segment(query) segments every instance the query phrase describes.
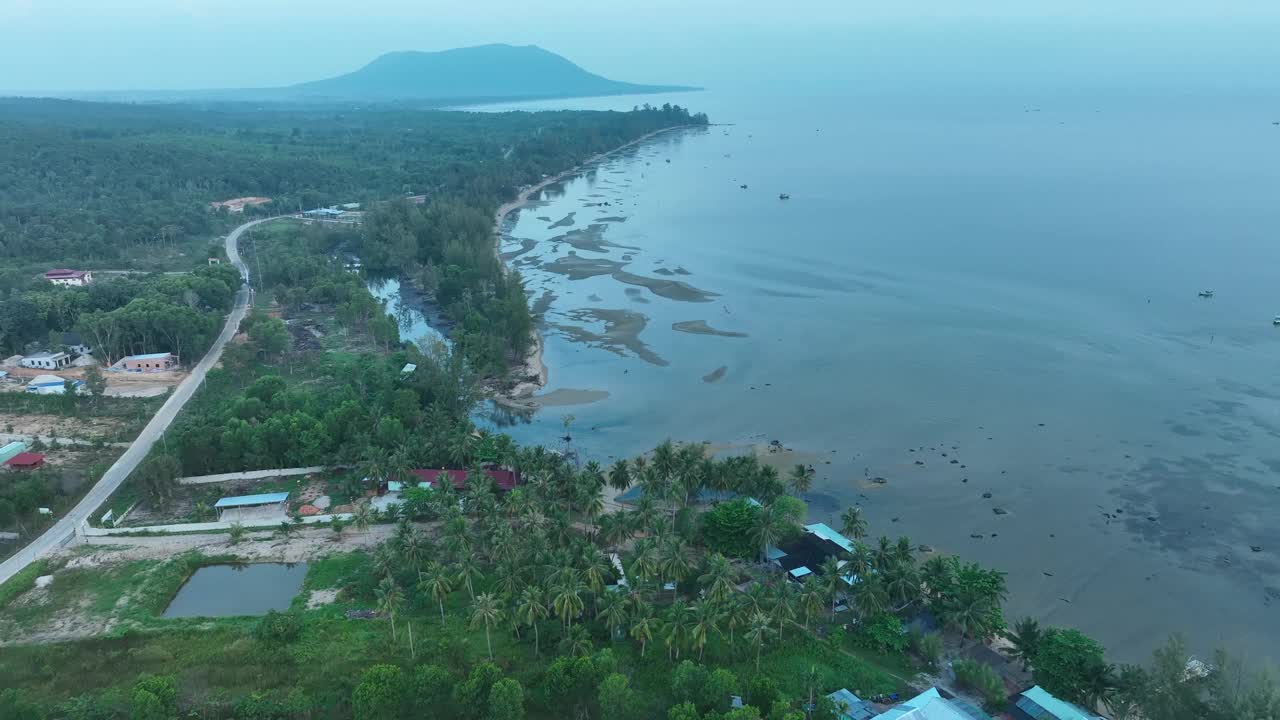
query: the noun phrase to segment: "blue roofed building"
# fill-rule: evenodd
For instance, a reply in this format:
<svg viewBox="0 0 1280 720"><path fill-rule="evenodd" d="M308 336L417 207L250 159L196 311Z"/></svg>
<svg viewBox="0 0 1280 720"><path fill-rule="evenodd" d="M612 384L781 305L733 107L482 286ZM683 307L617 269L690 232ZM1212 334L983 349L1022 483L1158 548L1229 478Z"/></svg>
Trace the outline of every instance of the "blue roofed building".
<svg viewBox="0 0 1280 720"><path fill-rule="evenodd" d="M873 716L872 720L990 720L990 716L970 704L944 698L936 688L930 689L881 714Z"/></svg>
<svg viewBox="0 0 1280 720"><path fill-rule="evenodd" d="M219 499L213 507L219 512L219 520L236 521L247 519L266 519L270 516L277 514L284 515L285 506L289 496L288 492L269 493L241 496L226 497Z"/></svg>
<svg viewBox="0 0 1280 720"><path fill-rule="evenodd" d="M1019 720L1102 720L1100 716L1086 711L1078 706L1055 697L1037 685L1021 693L1013 703L1013 716Z"/></svg>
<svg viewBox="0 0 1280 720"><path fill-rule="evenodd" d="M875 717L876 711L871 704L859 698L849 690L843 688L827 695L827 698L833 702L839 714L839 720L869 720Z"/></svg>

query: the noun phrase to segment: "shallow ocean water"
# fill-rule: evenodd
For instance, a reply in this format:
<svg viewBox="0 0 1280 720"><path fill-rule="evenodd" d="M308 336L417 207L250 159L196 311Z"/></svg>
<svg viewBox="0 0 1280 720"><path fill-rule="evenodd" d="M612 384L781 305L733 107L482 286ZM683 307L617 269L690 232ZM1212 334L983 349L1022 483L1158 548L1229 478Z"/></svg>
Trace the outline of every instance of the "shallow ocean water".
<svg viewBox="0 0 1280 720"><path fill-rule="evenodd" d="M862 105L843 95L769 104L712 92L653 98L609 98L517 106L626 108L637 102L683 103L731 125L672 132L609 158L553 187L503 225L501 251L524 276L543 325L551 393L595 402L555 405L504 429L520 441L556 445L567 413L579 452L602 461L643 451L666 437L747 447L777 439L814 461L820 476L808 499L815 520L832 520L850 503L865 507L874 535L901 536L1008 570L1011 595L1006 614L1077 626L1102 640L1119 660L1140 660L1171 631L1183 632L1201 653L1222 642L1254 656L1275 656L1266 638L1280 634L1280 362L1280 269L1278 129L1246 103L1220 106L1074 97L1053 105L891 102Z"/></svg>

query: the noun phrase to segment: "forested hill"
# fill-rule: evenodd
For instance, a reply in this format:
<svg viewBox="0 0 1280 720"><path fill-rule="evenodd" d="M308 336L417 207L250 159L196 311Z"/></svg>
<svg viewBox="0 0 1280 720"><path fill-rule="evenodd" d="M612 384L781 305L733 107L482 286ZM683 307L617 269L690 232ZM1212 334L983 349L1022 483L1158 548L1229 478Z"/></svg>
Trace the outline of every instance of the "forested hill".
<svg viewBox="0 0 1280 720"><path fill-rule="evenodd" d="M215 111L179 106L140 106L52 100L0 99L0 265L39 261L103 267L131 247L173 243L175 238L210 236L230 222L207 208L211 201L251 195L275 198L276 206L291 209L416 194L456 200L484 211L513 196L515 188L658 128L707 120L674 106L625 112L476 113L394 110L270 110L233 106Z"/></svg>
<svg viewBox="0 0 1280 720"><path fill-rule="evenodd" d="M285 89L286 95L373 99L445 99L459 101L505 98L583 96L644 93L692 89L683 87L643 85L611 80L589 72L563 57L538 47L492 44L437 52L396 52L383 55L357 71L336 77L297 85Z"/></svg>

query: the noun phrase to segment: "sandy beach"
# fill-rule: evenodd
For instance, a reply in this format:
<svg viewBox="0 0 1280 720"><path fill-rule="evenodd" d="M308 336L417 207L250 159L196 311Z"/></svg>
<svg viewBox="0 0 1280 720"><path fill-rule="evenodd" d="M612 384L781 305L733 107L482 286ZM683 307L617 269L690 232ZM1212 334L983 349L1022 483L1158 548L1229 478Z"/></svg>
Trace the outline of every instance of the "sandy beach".
<svg viewBox="0 0 1280 720"><path fill-rule="evenodd" d="M511 370L510 377L516 381L509 389L496 392L499 402L509 407L524 408L533 408L541 406L528 399L548 382L548 370L542 358L544 345L540 334L535 328L532 344L523 361ZM657 130L605 152L594 155L578 165L546 179L521 191L517 198L500 206L494 215L495 253L501 258L499 246L502 222L508 214L525 206L545 188L580 172L585 168L609 156L644 142L660 134L692 127L686 124Z"/></svg>

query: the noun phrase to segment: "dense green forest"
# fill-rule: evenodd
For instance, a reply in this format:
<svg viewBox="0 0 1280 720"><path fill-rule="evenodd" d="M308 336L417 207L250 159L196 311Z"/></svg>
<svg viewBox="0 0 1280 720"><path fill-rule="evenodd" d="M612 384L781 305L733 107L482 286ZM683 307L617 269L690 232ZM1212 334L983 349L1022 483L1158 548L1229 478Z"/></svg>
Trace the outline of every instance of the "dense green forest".
<svg viewBox="0 0 1280 720"><path fill-rule="evenodd" d="M513 196L516 188L651 131L673 125L706 122L706 118L672 106L628 112L478 113L365 109L280 110L238 105L206 110L182 106L134 106L33 99L0 99L0 259L28 261L74 261L93 267L120 256L127 247L166 245L184 237L206 237L229 226L226 218L209 210L209 202L249 195L272 197L277 201L260 212L423 194L457 200L486 213Z"/></svg>
<svg viewBox="0 0 1280 720"><path fill-rule="evenodd" d="M123 355L153 352L173 352L185 361L200 357L220 331L225 313L232 307L240 281L239 273L227 266L207 266L185 275L138 275L104 279L84 287L54 286L40 280L28 279L11 283L6 295L0 290L0 352L22 352L29 342L41 347L57 347L62 331L78 331L103 364L109 364Z"/></svg>

